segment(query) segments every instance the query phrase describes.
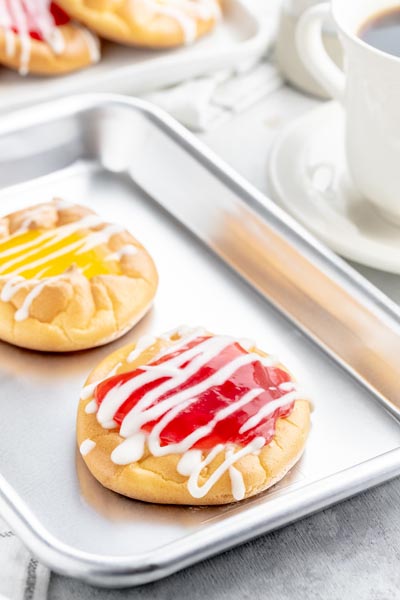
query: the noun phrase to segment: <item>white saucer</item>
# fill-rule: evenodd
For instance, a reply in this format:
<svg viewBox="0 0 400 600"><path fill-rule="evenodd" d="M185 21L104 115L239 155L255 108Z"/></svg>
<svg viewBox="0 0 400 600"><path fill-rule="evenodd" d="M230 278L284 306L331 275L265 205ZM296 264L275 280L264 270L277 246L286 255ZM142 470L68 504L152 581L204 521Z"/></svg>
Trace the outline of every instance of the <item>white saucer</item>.
<svg viewBox="0 0 400 600"><path fill-rule="evenodd" d="M350 179L345 161L344 148L344 115L340 106L335 102L330 102L311 111L290 124L279 136L273 147L270 159L269 172L273 195L279 204L317 237L342 256L362 264L386 271L400 273L400 227L390 224L355 189Z"/></svg>

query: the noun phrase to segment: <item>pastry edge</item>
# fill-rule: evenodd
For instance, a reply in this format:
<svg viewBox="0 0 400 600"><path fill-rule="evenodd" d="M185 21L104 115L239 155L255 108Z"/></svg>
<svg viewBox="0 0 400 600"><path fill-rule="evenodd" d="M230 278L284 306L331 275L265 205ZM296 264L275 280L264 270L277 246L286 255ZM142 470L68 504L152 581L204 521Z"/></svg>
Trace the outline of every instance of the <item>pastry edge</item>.
<svg viewBox="0 0 400 600"><path fill-rule="evenodd" d="M193 498L187 488L187 478L178 474L176 468L182 455L172 454L161 457L146 456L136 463L120 466L113 463L110 456L113 449L124 440L116 430L105 430L97 421L95 414L86 414L85 408L92 398L79 401L77 424L77 439L78 447L86 438L96 442L95 448L83 458L92 475L105 487L120 494L134 499L161 504L204 505L214 505L227 504L237 502L232 494L229 472L225 473L207 495L201 498ZM310 426L310 402L303 400L296 400L292 413L286 418L277 419L276 433L271 443L261 449L259 455L248 455L237 462L234 467L242 473L246 489L245 498L254 496L266 490L280 481L299 460L304 450ZM118 362L135 348L135 343L118 350L104 359L92 372L87 380L87 384L100 379ZM216 469L222 458L221 452L210 465L210 472ZM131 368L134 368L151 360L150 356L142 363L139 356ZM266 356L259 349L253 349L261 355ZM294 418L298 421L294 425L290 420Z"/></svg>

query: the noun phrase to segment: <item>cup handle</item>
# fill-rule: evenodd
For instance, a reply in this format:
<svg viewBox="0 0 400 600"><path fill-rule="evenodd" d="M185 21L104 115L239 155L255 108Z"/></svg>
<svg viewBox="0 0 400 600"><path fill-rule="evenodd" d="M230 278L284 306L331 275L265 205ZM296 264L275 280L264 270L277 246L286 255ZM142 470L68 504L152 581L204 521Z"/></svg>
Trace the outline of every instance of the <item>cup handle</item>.
<svg viewBox="0 0 400 600"><path fill-rule="evenodd" d="M296 33L296 43L300 58L308 70L326 91L336 100L343 102L345 90L345 75L341 70L333 61L328 54L323 43L322 32L323 23L330 18L330 3L327 2L322 4L318 4L310 8L302 15L297 26Z"/></svg>

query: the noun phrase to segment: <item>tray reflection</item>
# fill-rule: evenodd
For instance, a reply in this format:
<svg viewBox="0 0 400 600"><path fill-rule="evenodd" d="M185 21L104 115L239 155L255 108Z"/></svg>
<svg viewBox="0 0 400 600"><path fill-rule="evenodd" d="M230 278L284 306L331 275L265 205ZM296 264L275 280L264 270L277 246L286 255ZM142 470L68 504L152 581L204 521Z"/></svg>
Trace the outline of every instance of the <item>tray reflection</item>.
<svg viewBox="0 0 400 600"><path fill-rule="evenodd" d="M101 516L111 521L121 521L133 523L137 521L168 525L172 522L184 528L193 529L202 524L217 520L228 513L236 513L269 497L302 481L305 477L301 470L301 459L281 481L268 490L246 501L223 506L184 506L153 504L131 499L116 493L102 486L90 472L77 449L75 461L80 493L84 501Z"/></svg>

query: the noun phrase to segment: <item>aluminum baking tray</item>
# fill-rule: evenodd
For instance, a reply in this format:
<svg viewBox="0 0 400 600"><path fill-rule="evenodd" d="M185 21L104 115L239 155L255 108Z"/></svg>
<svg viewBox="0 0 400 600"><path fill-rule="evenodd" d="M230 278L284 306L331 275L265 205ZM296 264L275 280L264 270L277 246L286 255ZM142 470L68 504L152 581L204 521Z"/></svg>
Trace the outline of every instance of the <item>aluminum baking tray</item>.
<svg viewBox="0 0 400 600"><path fill-rule="evenodd" d="M35 555L56 571L104 586L124 586L152 581L269 530L276 528L400 474L399 312L397 306L316 241L164 113L140 101L109 95L73 97L13 114L0 123L0 213L5 213L56 196L89 204L108 220L124 222L153 254L160 272L160 288L152 311L124 339L102 348L66 355L36 353L0 344L0 365L2 432L0 444L0 512ZM165 331L181 323L205 325L212 330L256 339L259 346L279 355L304 385L315 406L311 434L303 459L281 483L262 495L231 506L204 508L158 506L129 500L102 488L89 474L75 448L74 423L80 388L89 370L109 352L147 332Z"/></svg>
<svg viewBox="0 0 400 600"><path fill-rule="evenodd" d="M223 18L213 32L192 45L170 50L148 50L135 48L104 42L102 48L102 59L98 64L82 71L59 77L22 76L10 70L2 69L0 81L0 112L8 111L80 92L105 92L110 91L129 94L141 94L215 71L230 69L244 68L257 60L265 51L272 37L273 17L262 19L257 11L252 10L248 0L226 0L223 5Z"/></svg>

